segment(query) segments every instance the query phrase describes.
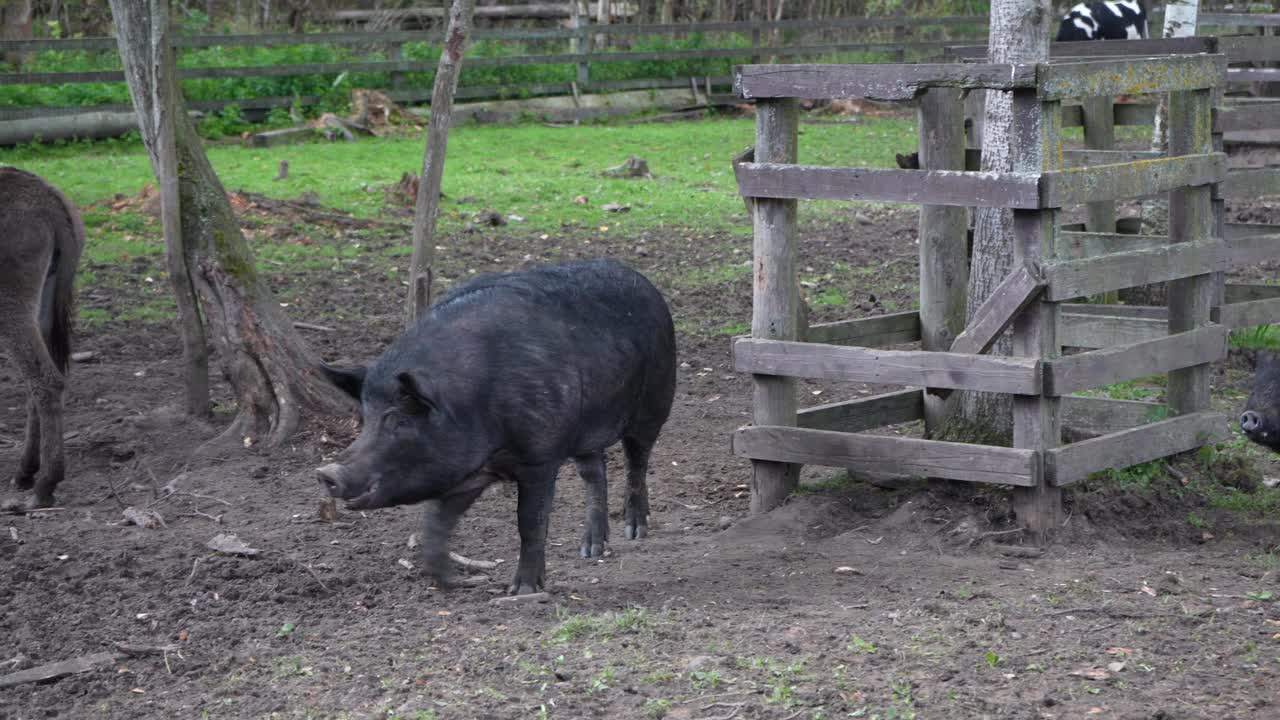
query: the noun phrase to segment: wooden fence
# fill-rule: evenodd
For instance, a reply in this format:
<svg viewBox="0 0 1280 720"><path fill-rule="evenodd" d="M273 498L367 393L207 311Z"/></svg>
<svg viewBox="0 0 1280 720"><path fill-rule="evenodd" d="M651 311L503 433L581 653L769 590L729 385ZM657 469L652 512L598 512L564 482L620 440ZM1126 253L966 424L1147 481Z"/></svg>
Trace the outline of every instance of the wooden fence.
<svg viewBox="0 0 1280 720"><path fill-rule="evenodd" d="M1219 53L1225 55L1229 64L1221 91L1233 85L1271 78L1276 71L1268 68L1230 66L1280 63L1280 36L1227 36L1095 43L1053 43L1050 53L1055 57L1155 54ZM1094 97L1063 108L1063 126L1083 126L1086 149L1063 151L1067 163L1093 164L1158 158L1161 154L1153 151L1114 150L1114 126L1152 126L1156 105L1149 103L1115 103L1111 97ZM1167 314L1156 309L1121 305L1066 305L1062 316L1064 345L1091 348L1107 347L1119 341L1132 342L1154 339L1167 333ZM1226 223L1223 214L1223 201L1280 195L1280 166L1230 169L1214 192L1214 212L1219 234L1244 257L1255 257L1266 237L1280 233L1280 227L1251 223ZM1213 129L1215 148L1220 150L1234 141L1268 142L1280 146L1280 98L1225 97L1220 91L1215 101ZM1064 226L1057 252L1079 258L1122 249L1137 250L1163 245L1165 237L1117 232L1115 201L1108 198L1088 205L1088 218L1083 227ZM1220 289L1212 315L1228 330L1280 322L1280 285L1227 285ZM944 58L978 63L985 54L985 46L948 47ZM965 159L965 169L978 170L982 154L973 147L977 138L970 137ZM1262 17L1280 27L1280 15Z"/></svg>
<svg viewBox="0 0 1280 720"><path fill-rule="evenodd" d="M932 52L960 41L985 39L987 19L984 15L929 18L899 16L763 22L589 25L568 29L475 30L473 40L562 42L569 52L487 57L469 56L465 62L466 69L536 65L573 65L576 79L558 84L460 86L457 98L467 99L677 87L689 87L691 77L604 81L591 79L590 66L600 63L718 59L758 62L763 58L819 57L852 52L882 53L898 61ZM353 73L390 73L392 98L403 103L430 99L431 86L406 87L404 73L436 71L436 60L402 60L404 43L442 41L441 31L294 33L288 34L175 36L176 50L216 47L271 47L318 44L382 49L390 59L361 62L315 63L233 67L179 67L180 79L246 78ZM693 33L750 36L751 46L649 51L608 50L595 47L596 37L609 37L620 41L641 36L687 36ZM71 72L0 72L0 85L123 82L122 72L115 70ZM114 38L0 41L0 55L48 50L117 51ZM0 107L0 120L94 112L126 112L132 109L128 104L50 107ZM317 97L259 97L189 103L195 109L213 109L232 103L249 110L319 102ZM699 85L727 89L732 79L726 76L696 78ZM800 37L800 42L779 42L785 36Z"/></svg>
<svg viewBox="0 0 1280 720"><path fill-rule="evenodd" d="M735 368L754 375L753 424L734 433L734 452L753 463L752 508L763 511L779 503L795 486L800 464L821 464L1013 486L1019 522L1036 536L1045 537L1060 521L1060 488L1098 471L1157 459L1227 437L1228 418L1209 411L1209 363L1226 355L1228 307L1215 302L1214 290L1223 270L1280 256L1280 234L1223 238L1214 208L1217 187L1227 178L1225 156L1212 145L1213 92L1225 82L1227 57L1218 53L1138 59L1123 53L1110 58L1081 58L1035 65L943 64L913 65L750 65L737 68L735 83L740 96L757 102L757 136L751 159L735 165L739 189L753 206L755 259L752 335L734 342ZM814 198L922 203L921 238L921 312L804 327L796 275L796 200ZM921 171L797 166L797 98L847 97L910 100L919 96ZM1170 142L1167 156L1133 158L1102 149L1076 155L1077 167L1059 167L1065 99L1140 93L1168 94ZM964 224L933 211L976 206L1012 208L1016 235L1014 268L964 326L964 273L930 273L940 258L964 258ZM956 389L1013 394L1013 448L869 434L862 431L911 420L941 421ZM1066 312L1066 302L1085 295L1154 282L1169 282L1169 304L1158 318L1161 332L1130 339L1121 324L1110 322L1089 341L1096 349L1063 357L1060 349L1088 332ZM961 89L1012 91L1015 117L1013 173L966 171ZM1170 193L1169 237L1063 232L1057 214L1067 206ZM794 383L796 377L913 386L906 390L798 411ZM1166 405L1083 397L1079 391L1158 373L1169 373ZM984 355L1000 335L1012 329L1014 357ZM1063 423L1082 425L1094 437L1063 445ZM884 348L920 339L919 351Z"/></svg>

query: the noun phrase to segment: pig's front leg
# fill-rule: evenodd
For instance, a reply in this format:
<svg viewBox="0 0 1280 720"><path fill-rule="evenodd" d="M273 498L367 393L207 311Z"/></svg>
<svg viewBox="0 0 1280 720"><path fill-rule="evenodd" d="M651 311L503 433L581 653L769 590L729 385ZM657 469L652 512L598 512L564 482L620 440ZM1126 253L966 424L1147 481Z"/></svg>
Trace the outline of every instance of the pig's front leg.
<svg viewBox="0 0 1280 720"><path fill-rule="evenodd" d="M543 591L545 570L545 545L559 464L524 467L517 476L518 496L518 523L521 545L517 571L509 592L515 596Z"/></svg>
<svg viewBox="0 0 1280 720"><path fill-rule="evenodd" d="M441 498L429 500L424 503L424 518L422 540L422 550L423 574L435 581L440 588L446 589L454 585L449 555L449 542L453 531L462 515L483 491L484 485L472 488L468 488Z"/></svg>

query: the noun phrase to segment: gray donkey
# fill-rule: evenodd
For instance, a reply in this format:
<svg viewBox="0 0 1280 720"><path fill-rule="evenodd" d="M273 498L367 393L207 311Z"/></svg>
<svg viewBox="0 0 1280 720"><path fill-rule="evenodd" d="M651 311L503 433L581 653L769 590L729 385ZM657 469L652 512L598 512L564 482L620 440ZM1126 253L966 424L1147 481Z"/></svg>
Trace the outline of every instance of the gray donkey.
<svg viewBox="0 0 1280 720"><path fill-rule="evenodd" d="M65 379L69 358L74 276L86 237L79 211L63 194L34 174L11 167L0 167L0 348L8 350L29 388L25 444L14 482L19 489L34 488L34 507L52 506L55 486L63 479L65 469L62 420Z"/></svg>

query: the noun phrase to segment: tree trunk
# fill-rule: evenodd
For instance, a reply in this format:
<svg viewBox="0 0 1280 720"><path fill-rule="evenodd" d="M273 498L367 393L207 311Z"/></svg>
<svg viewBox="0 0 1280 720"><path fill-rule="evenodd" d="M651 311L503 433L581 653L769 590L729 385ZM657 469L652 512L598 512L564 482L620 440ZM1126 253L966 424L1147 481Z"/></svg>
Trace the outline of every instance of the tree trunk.
<svg viewBox="0 0 1280 720"><path fill-rule="evenodd" d="M168 259L179 307L184 309L184 350L203 348L205 332L216 349L220 366L236 397L239 414L223 436L248 446L264 442L277 446L295 433L305 413L348 414L350 404L314 371L317 359L294 330L256 269L253 254L245 240L221 184L205 154L178 87L169 37L169 0L111 0L125 77L138 115L140 133L162 190L162 218L165 222Z"/></svg>
<svg viewBox="0 0 1280 720"><path fill-rule="evenodd" d="M1199 6L1199 0L1168 0L1165 6L1165 14L1162 33L1163 38L1190 37L1196 35ZM1161 95L1155 116L1151 150L1163 152L1167 149L1167 95Z"/></svg>
<svg viewBox="0 0 1280 720"><path fill-rule="evenodd" d="M33 35L32 14L32 0L7 0L0 8L0 40L18 40L31 39ZM17 66L22 62L23 53L9 52L0 57L0 62L8 63Z"/></svg>
<svg viewBox="0 0 1280 720"><path fill-rule="evenodd" d="M995 0L991 6L989 40L989 61L993 63L1027 63L1047 60L1049 47L1049 22L1052 16L1050 0ZM1008 273L1013 262L1012 211L992 208L977 208L975 212L975 229L966 313L969 319ZM1012 92L988 91L983 125L982 148L982 171L1007 172L1012 170L1010 134L1012 122ZM969 430L980 432L988 442L998 439L1007 444L1012 435L1011 398L1006 395L970 392L962 397L962 416ZM1012 350L1007 334L992 349L992 354L1008 355Z"/></svg>
<svg viewBox="0 0 1280 720"><path fill-rule="evenodd" d="M464 53L470 32L475 0L454 0L446 34L447 40L440 58L434 84L422 171L416 199L408 306L408 324L412 324L416 317L430 305L432 288L435 226L453 102Z"/></svg>

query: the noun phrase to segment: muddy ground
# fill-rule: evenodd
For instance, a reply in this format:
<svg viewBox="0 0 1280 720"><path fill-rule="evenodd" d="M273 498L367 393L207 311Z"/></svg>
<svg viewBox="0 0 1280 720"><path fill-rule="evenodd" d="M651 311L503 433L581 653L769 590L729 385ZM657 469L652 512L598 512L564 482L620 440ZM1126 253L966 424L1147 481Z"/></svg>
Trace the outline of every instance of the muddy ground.
<svg viewBox="0 0 1280 720"><path fill-rule="evenodd" d="M219 416L206 424L179 415L179 342L169 324L113 320L80 327L76 346L96 356L72 369L66 422L71 473L55 510L0 519L0 673L118 649L116 643L167 650L120 658L84 674L0 690L1 718L796 718L1274 718L1280 714L1280 586L1277 519L1222 510L1208 500L1222 473L1192 457L1128 481L1091 480L1067 493L1069 514L1058 541L1040 558L1009 555L1003 544L1019 544L1003 492L916 482L886 490L821 467L805 469L806 491L781 509L756 518L748 515L749 464L729 454L729 434L749 420L751 381L731 371L728 338L750 322L749 241L740 236L656 230L631 238L578 226L544 236L509 225L445 238L441 273L452 281L534 260L607 255L625 259L654 279L669 299L678 322L681 369L676 408L655 454L650 478L654 531L644 542L615 539L609 557L585 562L577 554L583 499L577 478L562 472L548 549L549 603L498 604L518 551L513 492L494 487L463 520L456 546L466 556L503 563L476 587L441 592L416 575L409 540L420 522L416 508L341 513L335 523L316 518L321 492L312 470L341 447L342 438L310 433L288 447L196 453L228 421L228 389L218 385ZM376 353L399 332L405 257L388 254L405 233L395 217L379 222L326 220L303 202L285 206L240 196L238 206L257 243L308 243L327 236L362 250L335 267L265 268L292 318L330 329L301 331L330 362L359 361ZM915 294L915 215L910 211L860 208L846 217L805 225L800 263L816 322L910 308ZM163 292L159 258L140 258L128 267L94 267L95 281L79 289L81 305L118 316ZM0 468L16 466L24 398L8 363L0 368ZM1214 374L1216 402L1231 411L1247 388L1247 363L1236 355ZM801 381L802 403L831 402L883 389ZM205 543L229 532L259 552L252 558L214 553ZM124 506L152 508L165 523L151 530L121 522ZM1263 202L1235 212L1280 218ZM618 490L622 459L615 449L608 469ZM1260 456L1254 475L1274 474L1269 458ZM1277 277L1269 266L1251 269L1253 279Z"/></svg>

